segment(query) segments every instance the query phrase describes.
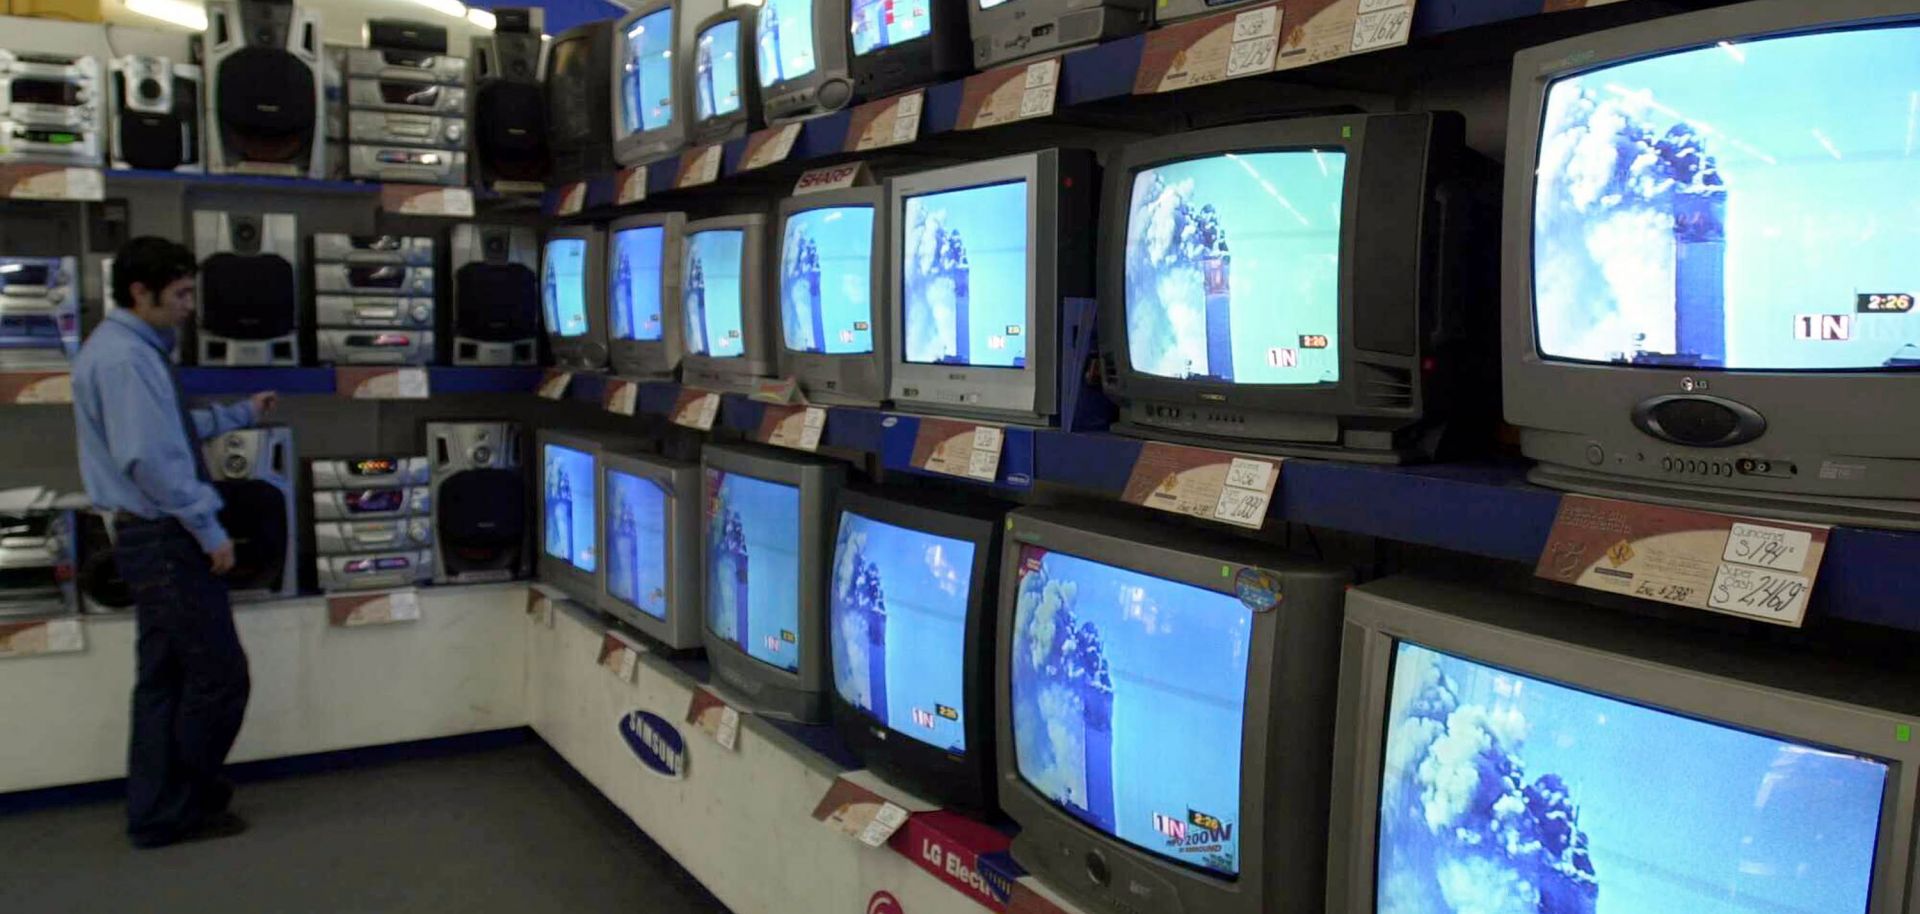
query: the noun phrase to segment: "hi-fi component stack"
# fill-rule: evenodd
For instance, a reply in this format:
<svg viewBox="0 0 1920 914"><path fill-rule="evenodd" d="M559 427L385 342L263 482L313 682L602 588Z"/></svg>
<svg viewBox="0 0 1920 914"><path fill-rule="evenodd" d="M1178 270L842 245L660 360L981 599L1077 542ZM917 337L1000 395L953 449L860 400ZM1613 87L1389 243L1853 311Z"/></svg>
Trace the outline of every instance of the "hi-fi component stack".
<svg viewBox="0 0 1920 914"><path fill-rule="evenodd" d="M92 56L0 50L0 121L0 163L36 163L96 167L102 163L102 144L105 108L101 103L100 61Z"/></svg>
<svg viewBox="0 0 1920 914"><path fill-rule="evenodd" d="M405 587L430 580L433 575L432 531L428 462L425 456L408 457L369 457L314 461L312 465L317 577L320 588L328 592Z"/></svg>
<svg viewBox="0 0 1920 914"><path fill-rule="evenodd" d="M63 368L77 351L80 340L80 284L75 257L0 257L0 369Z"/></svg>
<svg viewBox="0 0 1920 914"><path fill-rule="evenodd" d="M366 30L369 47L346 49L344 65L348 175L353 178L459 186L467 183L467 60L447 55L447 30L430 25L398 20L370 20Z"/></svg>
<svg viewBox="0 0 1920 914"><path fill-rule="evenodd" d="M427 364L434 357L434 239L427 237L317 233L314 237L314 278L316 318L316 347L319 362L350 365Z"/></svg>

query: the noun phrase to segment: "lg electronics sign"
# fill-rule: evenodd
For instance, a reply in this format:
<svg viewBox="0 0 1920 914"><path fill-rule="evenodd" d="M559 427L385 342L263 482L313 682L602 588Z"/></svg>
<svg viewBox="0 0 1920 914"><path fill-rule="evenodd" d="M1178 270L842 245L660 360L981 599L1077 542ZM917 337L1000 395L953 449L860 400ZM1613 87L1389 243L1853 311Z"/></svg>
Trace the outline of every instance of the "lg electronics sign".
<svg viewBox="0 0 1920 914"><path fill-rule="evenodd" d="M904 914L904 910L896 898L886 891L878 891L870 898L866 910L866 914Z"/></svg>

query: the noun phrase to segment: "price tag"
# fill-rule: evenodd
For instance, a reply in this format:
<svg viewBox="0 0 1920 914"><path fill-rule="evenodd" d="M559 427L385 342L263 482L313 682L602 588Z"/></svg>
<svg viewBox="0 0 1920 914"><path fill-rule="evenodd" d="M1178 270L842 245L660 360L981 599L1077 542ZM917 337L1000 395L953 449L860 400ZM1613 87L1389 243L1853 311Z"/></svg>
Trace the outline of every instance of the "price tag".
<svg viewBox="0 0 1920 914"><path fill-rule="evenodd" d="M637 674L640 652L644 649L615 631L608 631L603 637L598 656L598 664L624 682L631 684L637 682Z"/></svg>
<svg viewBox="0 0 1920 914"><path fill-rule="evenodd" d="M626 167L618 172L616 179L616 203L621 206L643 202L647 197L648 167L644 165Z"/></svg>
<svg viewBox="0 0 1920 914"><path fill-rule="evenodd" d="M1004 431L996 426L977 426L974 430L971 454L968 459L967 475L976 479L991 482L997 478L1001 453L1004 443Z"/></svg>
<svg viewBox="0 0 1920 914"><path fill-rule="evenodd" d="M860 152L913 142L918 137L924 104L924 88L904 94L876 100L855 107L851 112L844 152Z"/></svg>
<svg viewBox="0 0 1920 914"><path fill-rule="evenodd" d="M330 625L334 627L355 627L419 621L421 617L421 608L417 591L408 589L383 593L334 595L327 597L327 608Z"/></svg>
<svg viewBox="0 0 1920 914"><path fill-rule="evenodd" d="M711 690L703 687L694 687L685 721L696 728L705 732L723 749L733 751L737 745L741 721L739 712Z"/></svg>
<svg viewBox="0 0 1920 914"><path fill-rule="evenodd" d="M47 165L0 165L0 197L19 200L53 200L98 202L104 199L104 179L101 170L96 168L77 168Z"/></svg>
<svg viewBox="0 0 1920 914"><path fill-rule="evenodd" d="M749 399L759 402L780 405L788 405L803 402L797 381L791 377L774 379L761 379L755 382L754 388L749 394Z"/></svg>
<svg viewBox="0 0 1920 914"><path fill-rule="evenodd" d="M910 459L910 466L924 471L988 482L996 482L1001 454L1005 439L1004 430L998 427L955 420L920 417Z"/></svg>
<svg viewBox="0 0 1920 914"><path fill-rule="evenodd" d="M817 451L824 428L827 412L823 407L794 405L782 407L766 407L757 436L762 443L810 452Z"/></svg>
<svg viewBox="0 0 1920 914"><path fill-rule="evenodd" d="M1149 33L1133 90L1136 95L1166 92L1241 77L1271 72L1276 64L1286 4L1269 4L1236 12L1224 13L1162 28Z"/></svg>
<svg viewBox="0 0 1920 914"><path fill-rule="evenodd" d="M1541 578L1688 607L1735 614L1787 626L1801 626L1830 531L1826 526L1736 517L1711 512L1568 494L1562 497L1557 517L1534 573Z"/></svg>
<svg viewBox="0 0 1920 914"><path fill-rule="evenodd" d="M559 198L556 208L556 214L560 216L570 216L578 214L584 209L588 191L588 184L584 182L575 182L565 186Z"/></svg>
<svg viewBox="0 0 1920 914"><path fill-rule="evenodd" d="M888 801L882 804L874 814L872 819L861 832L859 840L868 847L879 848L905 823L908 817L907 811Z"/></svg>
<svg viewBox="0 0 1920 914"><path fill-rule="evenodd" d="M526 613L529 618L547 628L552 628L554 623L555 599L535 586L530 586L527 592Z"/></svg>
<svg viewBox="0 0 1920 914"><path fill-rule="evenodd" d="M472 218L475 214L475 204L472 189L465 187L446 187L427 185L383 184L381 188L381 210L391 214L465 218Z"/></svg>
<svg viewBox="0 0 1920 914"><path fill-rule="evenodd" d="M1360 0L1361 9L1355 17L1350 48L1352 53L1403 45L1409 40L1413 12L1411 3L1371 2Z"/></svg>
<svg viewBox="0 0 1920 914"><path fill-rule="evenodd" d="M740 169L744 171L762 168L786 161L802 129L802 123L795 122L757 131L749 136Z"/></svg>
<svg viewBox="0 0 1920 914"><path fill-rule="evenodd" d="M699 147L682 153L679 167L674 186L679 189L684 189L713 183L718 179L722 162L722 145L715 145Z"/></svg>
<svg viewBox="0 0 1920 914"><path fill-rule="evenodd" d="M923 106L924 90L920 90L901 97L894 110L895 117L891 131L891 140L893 144L903 144L913 142L918 136Z"/></svg>
<svg viewBox="0 0 1920 914"><path fill-rule="evenodd" d="M1153 442L1143 444L1121 497L1123 501L1173 513L1257 529L1262 527L1278 482L1282 462L1281 458L1244 456L1222 451Z"/></svg>
<svg viewBox="0 0 1920 914"><path fill-rule="evenodd" d="M670 416L671 421L677 425L702 431L710 431L717 419L721 403L721 394L696 388L682 388Z"/></svg>
<svg viewBox="0 0 1920 914"><path fill-rule="evenodd" d="M0 404L29 405L72 404L72 390L71 375L66 372L0 372Z"/></svg>
<svg viewBox="0 0 1920 914"><path fill-rule="evenodd" d="M838 776L812 812L815 819L870 847L880 848L907 822L910 814L935 810L935 805L900 791L881 781L870 771L860 770Z"/></svg>
<svg viewBox="0 0 1920 914"><path fill-rule="evenodd" d="M968 76L963 85L961 105L958 122L963 129L978 129L1030 118L1052 115L1057 94L1060 68L1058 57L1022 64Z"/></svg>
<svg viewBox="0 0 1920 914"><path fill-rule="evenodd" d="M1049 116L1053 113L1057 91L1060 61L1056 58L1028 64L1025 76L1025 87L1022 95L1019 113L1021 119Z"/></svg>
<svg viewBox="0 0 1920 914"><path fill-rule="evenodd" d="M79 617L26 622L0 623L0 659L59 653L73 653L85 651L84 627Z"/></svg>
<svg viewBox="0 0 1920 914"><path fill-rule="evenodd" d="M337 394L353 399L427 399L430 395L429 373L423 368L365 367L340 367L336 370L335 389Z"/></svg>
<svg viewBox="0 0 1920 914"><path fill-rule="evenodd" d="M544 374L536 390L538 396L542 398L555 401L564 399L574 377L572 372L548 369Z"/></svg>
<svg viewBox="0 0 1920 914"><path fill-rule="evenodd" d="M634 416L637 410L639 386L635 382L619 379L613 379L608 382L603 394L603 407L606 411L625 416Z"/></svg>

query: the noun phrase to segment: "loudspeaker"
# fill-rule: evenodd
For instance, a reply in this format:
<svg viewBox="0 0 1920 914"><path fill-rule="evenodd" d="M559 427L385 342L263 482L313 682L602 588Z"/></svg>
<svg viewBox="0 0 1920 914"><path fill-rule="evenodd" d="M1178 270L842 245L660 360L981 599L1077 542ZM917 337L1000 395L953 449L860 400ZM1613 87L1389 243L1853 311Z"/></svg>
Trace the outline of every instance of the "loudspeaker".
<svg viewBox="0 0 1920 914"><path fill-rule="evenodd" d="M113 100L110 109L110 163L113 168L198 173L204 171L201 149L201 115L202 72L199 66L156 56L128 55L111 61Z"/></svg>
<svg viewBox="0 0 1920 914"><path fill-rule="evenodd" d="M542 188L551 170L546 101L539 75L544 12L536 8L501 8L495 10L497 24L493 36L473 39L471 54L474 77L471 122L478 183L484 188L500 190L516 185L536 190Z"/></svg>
<svg viewBox="0 0 1920 914"><path fill-rule="evenodd" d="M520 427L507 422L436 422L427 424L433 518L434 581L438 583L466 583L507 580L526 575L530 570L528 494Z"/></svg>
<svg viewBox="0 0 1920 914"><path fill-rule="evenodd" d="M194 213L195 249L201 260L198 318L198 364L239 366L298 365L299 293L296 267L301 257L294 215L198 211Z"/></svg>
<svg viewBox="0 0 1920 914"><path fill-rule="evenodd" d="M225 577L234 600L259 599L292 596L297 592L293 431L285 426L234 430L211 439L203 445L206 463L224 503L218 517L235 546L235 568Z"/></svg>
<svg viewBox="0 0 1920 914"><path fill-rule="evenodd" d="M320 18L316 11L288 0L207 0L208 25L205 38L208 129L206 138L208 170L214 173L252 173L325 178L325 144L321 129L324 95Z"/></svg>
<svg viewBox="0 0 1920 914"><path fill-rule="evenodd" d="M540 252L534 231L530 228L465 224L454 227L451 236L451 268L453 272L453 363L457 365L534 365L538 361L539 313L538 269Z"/></svg>

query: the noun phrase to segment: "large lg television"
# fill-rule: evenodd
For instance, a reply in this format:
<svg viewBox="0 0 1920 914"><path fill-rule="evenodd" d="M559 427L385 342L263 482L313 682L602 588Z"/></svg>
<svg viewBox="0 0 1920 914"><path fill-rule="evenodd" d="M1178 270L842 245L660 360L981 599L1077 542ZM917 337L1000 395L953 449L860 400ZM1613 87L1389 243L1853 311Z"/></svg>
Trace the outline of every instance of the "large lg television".
<svg viewBox="0 0 1920 914"><path fill-rule="evenodd" d="M1468 308L1486 308L1469 290L1491 294L1494 265L1484 243L1467 250L1475 199L1462 180L1467 164L1461 117L1448 112L1303 118L1198 131L1127 144L1108 162L1101 243L1100 332L1109 392L1120 405L1118 432L1237 449L1393 463L1435 455L1456 399L1486 402L1491 390L1458 390L1460 376L1491 361L1491 321L1477 339L1460 324Z"/></svg>
<svg viewBox="0 0 1920 914"><path fill-rule="evenodd" d="M546 334L556 364L572 370L593 371L605 368L608 358L608 340L604 299L605 232L597 226L564 226L550 230L544 245L542 261L541 298Z"/></svg>
<svg viewBox="0 0 1920 914"><path fill-rule="evenodd" d="M691 651L702 647L703 615L700 602L701 477L699 464L605 448L601 454L601 477L604 583L598 602L599 607L671 651Z"/></svg>
<svg viewBox="0 0 1920 914"><path fill-rule="evenodd" d="M544 75L554 182L581 180L613 170L612 87L615 51L614 21L598 20L569 29L553 39L546 50Z"/></svg>
<svg viewBox="0 0 1920 914"><path fill-rule="evenodd" d="M775 365L768 336L774 326L767 311L765 283L766 218L756 213L699 220L687 223L680 270L683 338L683 380L690 385L723 390L749 391L757 379L770 376Z"/></svg>
<svg viewBox="0 0 1920 914"><path fill-rule="evenodd" d="M631 376L670 376L680 363L683 336L677 304L681 289L680 274L685 224L684 214L676 212L645 213L614 221L607 226L607 280L608 330L611 362L616 373Z"/></svg>
<svg viewBox="0 0 1920 914"><path fill-rule="evenodd" d="M1052 149L892 178L888 184L890 235L889 317L892 321L891 398L904 409L1032 424L1047 424L1057 413L1060 393L1056 376L1061 299L1091 294L1094 158L1084 150Z"/></svg>
<svg viewBox="0 0 1920 914"><path fill-rule="evenodd" d="M689 142L694 145L710 145L741 137L762 122L756 70L755 25L758 6L742 5L725 9L697 23L691 59L683 64L682 76L692 82L693 112Z"/></svg>
<svg viewBox="0 0 1920 914"><path fill-rule="evenodd" d="M973 65L980 71L1020 59L1045 55L1141 32L1149 25L1151 10L1147 0L969 0L968 13L973 45Z"/></svg>
<svg viewBox="0 0 1920 914"><path fill-rule="evenodd" d="M968 0L847 0L850 6L851 66L856 101L871 100L964 75L971 70L972 47L967 18Z"/></svg>
<svg viewBox="0 0 1920 914"><path fill-rule="evenodd" d="M842 465L794 452L755 447L708 444L703 451L703 583L706 651L720 681L762 715L808 723L826 723L829 676L825 632L828 547L832 531L831 504L845 477Z"/></svg>
<svg viewBox="0 0 1920 914"><path fill-rule="evenodd" d="M833 719L844 740L869 766L893 781L949 806L983 811L993 809L992 643L1004 508L992 502L929 498L926 492L881 493L844 490L839 496L827 625L833 675Z"/></svg>
<svg viewBox="0 0 1920 914"><path fill-rule="evenodd" d="M1416 911L1443 914L1490 911L1901 914L1911 913L1916 780L1920 775L1920 743L1913 740L1915 682L1880 670L1852 670L1794 651L1720 638L1576 604L1403 576L1354 588L1347 600L1330 836L1328 912Z"/></svg>
<svg viewBox="0 0 1920 914"><path fill-rule="evenodd" d="M1345 572L1329 566L1286 559L1270 549L1169 524L1044 509L1022 509L1011 514L1002 559L996 678L1000 805L1022 827L1011 848L1018 863L1089 914L1172 911L1244 914L1321 911L1331 742Z"/></svg>
<svg viewBox="0 0 1920 914"><path fill-rule="evenodd" d="M1541 483L1567 489L1815 521L1920 528L1920 441L1910 408L1920 388L1920 309L1914 309L1913 251L1920 248L1920 221L1900 216L1920 206L1920 163L1905 127L1914 120L1913 78L1884 74L1868 62L1892 55L1908 73L1920 44L1920 5L1908 0L1839 0L1814 4L1768 0L1669 17L1543 46L1516 56L1507 159L1503 316L1505 410Z"/></svg>
<svg viewBox="0 0 1920 914"><path fill-rule="evenodd" d="M597 492L601 443L595 439L543 429L537 435L541 487L540 540L542 545L536 559L539 579L560 588L589 606L598 605L603 573L600 524L596 516L601 504Z"/></svg>
<svg viewBox="0 0 1920 914"><path fill-rule="evenodd" d="M756 71L764 118L771 122L838 110L850 103L853 88L848 66L848 8L846 0L764 0L755 21Z"/></svg>
<svg viewBox="0 0 1920 914"><path fill-rule="evenodd" d="M886 195L883 187L863 187L784 198L779 205L781 249L777 278L780 322L779 373L796 379L809 400L832 404L876 405L887 399L888 338L885 307L875 307L886 298Z"/></svg>
<svg viewBox="0 0 1920 914"><path fill-rule="evenodd" d="M613 155L623 165L643 164L675 154L685 145L690 108L687 87L675 65L682 46L677 40L680 5L674 0L653 0L639 5L614 25L615 61L612 71L612 99Z"/></svg>

